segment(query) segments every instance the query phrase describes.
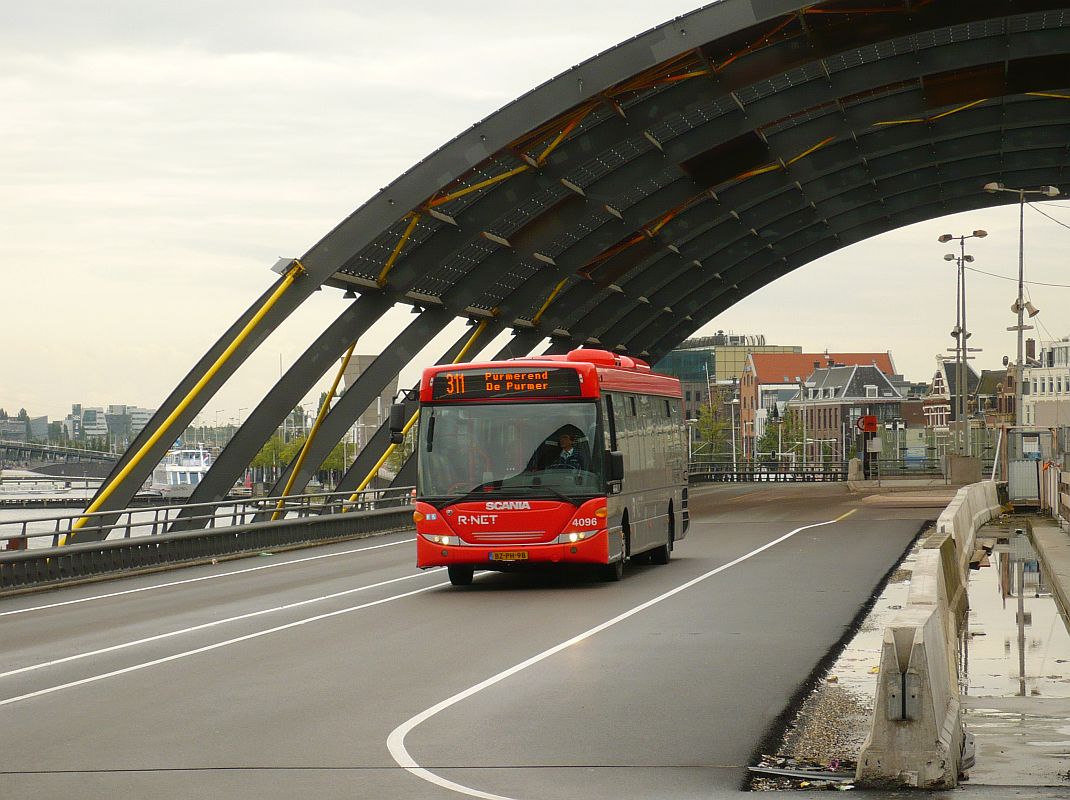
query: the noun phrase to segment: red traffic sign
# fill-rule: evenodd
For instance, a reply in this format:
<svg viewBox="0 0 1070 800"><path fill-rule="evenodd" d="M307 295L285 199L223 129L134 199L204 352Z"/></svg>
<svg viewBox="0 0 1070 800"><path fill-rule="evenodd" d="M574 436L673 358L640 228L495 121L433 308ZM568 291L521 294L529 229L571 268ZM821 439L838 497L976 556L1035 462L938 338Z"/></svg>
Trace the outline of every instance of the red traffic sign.
<svg viewBox="0 0 1070 800"><path fill-rule="evenodd" d="M876 433L878 430L878 423L877 416L873 415L864 415L857 420L856 425L859 430L866 433Z"/></svg>

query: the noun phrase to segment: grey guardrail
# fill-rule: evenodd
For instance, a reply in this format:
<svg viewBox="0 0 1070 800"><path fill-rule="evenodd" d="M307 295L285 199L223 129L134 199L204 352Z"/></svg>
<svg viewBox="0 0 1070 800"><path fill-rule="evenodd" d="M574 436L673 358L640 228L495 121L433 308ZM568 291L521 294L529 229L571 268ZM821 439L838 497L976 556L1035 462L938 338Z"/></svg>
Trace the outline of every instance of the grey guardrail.
<svg viewBox="0 0 1070 800"><path fill-rule="evenodd" d="M253 523L238 526L136 537L0 553L0 595L28 588L44 588L100 576L109 576L169 566L182 566L217 558L262 551L274 548L364 536L411 527L413 510L407 506Z"/></svg>

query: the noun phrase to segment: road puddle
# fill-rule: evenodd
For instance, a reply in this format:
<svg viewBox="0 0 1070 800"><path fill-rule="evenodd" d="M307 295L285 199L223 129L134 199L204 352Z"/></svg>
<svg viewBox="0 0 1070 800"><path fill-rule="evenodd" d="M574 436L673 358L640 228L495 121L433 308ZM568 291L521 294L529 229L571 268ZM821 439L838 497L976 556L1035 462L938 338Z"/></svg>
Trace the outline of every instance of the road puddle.
<svg viewBox="0 0 1070 800"><path fill-rule="evenodd" d="M990 551L985 565L969 574L969 609L962 631L960 655L962 671L964 720L977 745L976 765L970 772L970 783L982 785L1030 786L1066 786L1070 736L1070 634L1058 610L1043 568L1028 535L1015 533L1025 526L1012 520L984 527L979 533L976 545Z"/></svg>
<svg viewBox="0 0 1070 800"><path fill-rule="evenodd" d="M1015 535L1013 526L987 526L978 537L977 546L992 550L987 559L990 565L971 572L968 589L970 608L963 629L962 662L966 694L977 696L1070 698L1070 635L1061 617L1035 550L1027 535Z"/></svg>

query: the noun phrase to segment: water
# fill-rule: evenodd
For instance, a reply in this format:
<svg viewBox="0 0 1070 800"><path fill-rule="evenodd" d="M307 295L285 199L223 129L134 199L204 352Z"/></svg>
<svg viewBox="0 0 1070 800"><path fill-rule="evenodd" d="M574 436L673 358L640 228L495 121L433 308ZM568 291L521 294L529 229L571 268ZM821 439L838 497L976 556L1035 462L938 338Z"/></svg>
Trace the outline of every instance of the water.
<svg viewBox="0 0 1070 800"><path fill-rule="evenodd" d="M1065 786L1070 745L1070 634L1057 608L1045 574L1028 536L1016 536L1014 524L995 524L984 527L978 534L978 546L992 547L988 565L970 573L969 585L970 610L963 626L962 660L964 691L962 698L966 728L975 735L978 761L970 776L974 784L1018 786Z"/></svg>
<svg viewBox="0 0 1070 800"><path fill-rule="evenodd" d="M965 644L963 660L967 695L1009 697L1049 697L1070 698L1070 636L1059 612L1034 548L1027 536L1015 536L1013 527L987 526L978 535L978 546L992 547L990 566L970 572L969 591L970 609L964 628ZM1018 625L1019 593L1023 612L1022 626ZM1019 592L1019 580L1024 591Z"/></svg>

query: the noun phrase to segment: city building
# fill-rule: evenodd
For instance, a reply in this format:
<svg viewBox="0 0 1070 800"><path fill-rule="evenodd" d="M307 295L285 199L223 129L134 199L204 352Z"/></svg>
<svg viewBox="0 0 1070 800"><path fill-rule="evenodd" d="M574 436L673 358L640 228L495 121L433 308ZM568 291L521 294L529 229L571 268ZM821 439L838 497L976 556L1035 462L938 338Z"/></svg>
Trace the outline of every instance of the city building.
<svg viewBox="0 0 1070 800"><path fill-rule="evenodd" d="M5 441L12 441L23 442L27 440L27 424L25 420L12 417L4 419L0 419L0 440Z"/></svg>
<svg viewBox="0 0 1070 800"><path fill-rule="evenodd" d="M746 454L754 452L754 443L764 434L769 412L775 405L781 417L789 400L797 396L799 384L818 368L836 366L874 365L888 378L900 378L895 372L894 363L890 352L864 353L805 353L795 351L788 353L755 352L749 356L740 380L740 418L742 447Z"/></svg>
<svg viewBox="0 0 1070 800"><path fill-rule="evenodd" d="M1028 360L1030 365L1023 372L1023 424L1044 427L1070 426L1070 337L1064 337L1057 341L1044 343L1037 358Z"/></svg>
<svg viewBox="0 0 1070 800"><path fill-rule="evenodd" d="M955 361L937 356L937 367L929 391L923 401L923 410L926 420L926 428L946 431L951 423L958 420L954 400L958 395L957 365ZM967 398L973 398L977 392L980 380L978 375L967 362L966 367Z"/></svg>
<svg viewBox="0 0 1070 800"><path fill-rule="evenodd" d="M727 333L719 330L715 335L688 339L677 346L676 351L689 351L704 350L712 352L716 369L711 376L714 380L725 381L740 381L749 356L753 353L802 353L801 346L771 345L766 343L765 336Z"/></svg>
<svg viewBox="0 0 1070 800"><path fill-rule="evenodd" d="M680 379L684 402L685 419L698 419L699 409L703 404L709 402L709 395L716 379L715 358L714 351L702 349L694 350L673 350L654 366L655 371L673 376Z"/></svg>
<svg viewBox="0 0 1070 800"><path fill-rule="evenodd" d="M388 417L391 405L397 392L398 384L396 376L358 417L351 430L351 442L356 445L356 452L359 452ZM363 372L368 369L378 356L371 354L353 354L342 378L347 391L355 383Z"/></svg>
<svg viewBox="0 0 1070 800"><path fill-rule="evenodd" d="M104 414L109 436L118 447L125 449L147 424L155 412L155 409L148 409L130 405L109 405Z"/></svg>
<svg viewBox="0 0 1070 800"><path fill-rule="evenodd" d="M988 425L1014 421L1005 417L1002 409L1005 404L1001 404L1004 394L1004 386L1007 380L1007 370L981 370L976 390L970 400L970 412L971 416L983 418Z"/></svg>
<svg viewBox="0 0 1070 800"><path fill-rule="evenodd" d="M85 407L78 403L74 403L70 414L64 419L63 424L66 435L69 439L83 441L93 438L102 438L107 436L108 430L104 409L100 407Z"/></svg>
<svg viewBox="0 0 1070 800"><path fill-rule="evenodd" d="M40 416L38 417L30 417L27 422L29 440L37 442L47 442L49 434L49 424L47 416Z"/></svg>
<svg viewBox="0 0 1070 800"><path fill-rule="evenodd" d="M872 364L847 366L838 365L815 368L805 380L801 393L798 386L787 411L803 417L806 430L806 462L812 462L824 459L843 460L850 453L857 429L857 423L862 416L876 416L879 426L886 430L889 424L894 426L893 433L904 421L903 399L887 375L878 366Z"/></svg>

